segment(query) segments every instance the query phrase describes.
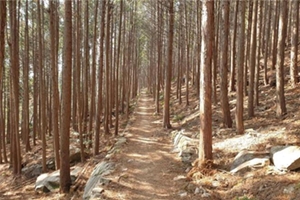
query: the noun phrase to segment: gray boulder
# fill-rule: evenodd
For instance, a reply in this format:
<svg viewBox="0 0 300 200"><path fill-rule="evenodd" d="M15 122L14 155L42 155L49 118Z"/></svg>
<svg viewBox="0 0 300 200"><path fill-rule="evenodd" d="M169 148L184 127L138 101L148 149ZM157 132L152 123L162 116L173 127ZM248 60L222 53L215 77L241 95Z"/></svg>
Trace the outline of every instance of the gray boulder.
<svg viewBox="0 0 300 200"><path fill-rule="evenodd" d="M37 191L41 191L45 193L47 193L59 188L60 184L60 170L58 170L51 173L46 173L42 174L39 176L38 177L35 184L35 190ZM72 183L74 183L79 174L79 172L83 169L80 167L74 167L72 168L71 169L71 179Z"/></svg>
<svg viewBox="0 0 300 200"><path fill-rule="evenodd" d="M29 179L36 177L42 174L42 165L38 164L32 164L34 165L26 166L23 168L22 169L22 175L23 173L25 177Z"/></svg>
<svg viewBox="0 0 300 200"><path fill-rule="evenodd" d="M269 165L270 161L269 152L264 152L246 151L247 150L240 152L234 159L234 160L231 166L231 170L230 172L234 174L235 173L239 172L242 170L252 168L263 167L267 165Z"/></svg>
<svg viewBox="0 0 300 200"><path fill-rule="evenodd" d="M101 190L97 189L98 187L99 189L99 185L105 185L109 183L109 180L103 177L111 173L114 169L114 164L103 161L103 162L100 163L96 165L89 179L86 184L84 191L83 198L84 200L94 198L99 196L104 190L101 187Z"/></svg>
<svg viewBox="0 0 300 200"><path fill-rule="evenodd" d="M276 146L271 148L270 153L273 163L275 166L277 168L281 170L295 170L299 168L300 168L300 147L298 146Z"/></svg>

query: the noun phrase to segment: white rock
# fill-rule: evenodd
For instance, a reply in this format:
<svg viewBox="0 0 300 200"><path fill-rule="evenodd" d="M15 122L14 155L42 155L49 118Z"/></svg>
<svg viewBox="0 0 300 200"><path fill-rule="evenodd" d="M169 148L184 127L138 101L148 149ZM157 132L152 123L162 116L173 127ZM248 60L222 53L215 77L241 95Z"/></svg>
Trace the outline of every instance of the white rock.
<svg viewBox="0 0 300 200"><path fill-rule="evenodd" d="M294 170L300 168L300 147L298 146L276 146L271 148L270 152L272 160L276 168L280 169L281 170Z"/></svg>
<svg viewBox="0 0 300 200"><path fill-rule="evenodd" d="M288 194L290 194L294 192L295 188L295 186L293 185L291 185L286 188L284 188L283 193Z"/></svg>
<svg viewBox="0 0 300 200"><path fill-rule="evenodd" d="M207 198L211 196L210 193L206 192L202 194L201 197Z"/></svg>
<svg viewBox="0 0 300 200"><path fill-rule="evenodd" d="M175 176L173 180L176 181L184 179L185 179L187 178L183 175L180 175L176 177Z"/></svg>
<svg viewBox="0 0 300 200"><path fill-rule="evenodd" d="M183 192L178 195L181 197L185 197L189 194L187 192Z"/></svg>

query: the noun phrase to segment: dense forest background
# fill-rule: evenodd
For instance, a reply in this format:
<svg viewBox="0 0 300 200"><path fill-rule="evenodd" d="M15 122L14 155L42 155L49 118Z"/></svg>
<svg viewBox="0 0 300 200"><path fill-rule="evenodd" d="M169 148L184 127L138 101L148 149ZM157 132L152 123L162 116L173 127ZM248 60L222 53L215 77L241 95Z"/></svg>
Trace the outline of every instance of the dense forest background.
<svg viewBox="0 0 300 200"><path fill-rule="evenodd" d="M33 146L41 147L43 172L48 171L46 146L51 146L55 159L55 168L65 170L61 179L61 190L68 193L70 186L70 178L69 147L79 143L81 161L85 162L86 154L99 155L100 142L103 145L119 134L119 127L125 125L133 109L134 101L143 87L147 88L155 101L156 115L162 115L162 127L173 128L170 119L170 99L175 96L181 106L188 108L191 102L190 91L195 90L200 112L200 128L199 160L212 160L212 106L219 103L222 115L222 126L235 129L238 134L244 134L244 118L254 118L257 107L261 106L261 90L266 86L275 87L275 112L277 117L283 117L288 113L284 87L296 88L299 81L298 65L299 11L299 1L251 1L143 0L61 1L54 0L44 1L30 1L26 0L10 1L0 0L0 163L10 163L14 174L20 174L24 163L23 154L31 151ZM235 103L229 102L229 93L235 95ZM175 93L171 92L172 82ZM233 119L231 112L235 115Z"/></svg>

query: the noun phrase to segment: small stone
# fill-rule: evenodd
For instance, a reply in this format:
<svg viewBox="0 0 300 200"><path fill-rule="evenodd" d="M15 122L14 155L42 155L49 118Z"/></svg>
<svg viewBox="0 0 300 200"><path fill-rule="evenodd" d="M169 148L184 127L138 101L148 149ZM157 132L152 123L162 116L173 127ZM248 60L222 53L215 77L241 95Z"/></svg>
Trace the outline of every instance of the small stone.
<svg viewBox="0 0 300 200"><path fill-rule="evenodd" d="M201 196L201 197L206 198L210 197L211 196L210 193L206 192L204 192Z"/></svg>
<svg viewBox="0 0 300 200"><path fill-rule="evenodd" d="M286 188L284 188L283 193L288 194L289 194L293 193L295 189L294 185L291 185Z"/></svg>
<svg viewBox="0 0 300 200"><path fill-rule="evenodd" d="M220 183L217 181L212 181L212 186L216 188L220 186Z"/></svg>
<svg viewBox="0 0 300 200"><path fill-rule="evenodd" d="M197 186L196 185L192 183L188 183L185 188L186 191L190 193L193 193L195 190Z"/></svg>
<svg viewBox="0 0 300 200"><path fill-rule="evenodd" d="M172 180L176 181L184 179L185 179L187 178L183 175L180 175L176 177Z"/></svg>
<svg viewBox="0 0 300 200"><path fill-rule="evenodd" d="M96 193L100 194L104 192L104 189L100 187L95 187L97 188L93 188L92 191L94 193Z"/></svg>
<svg viewBox="0 0 300 200"><path fill-rule="evenodd" d="M188 173L191 169L191 167L187 167L189 168L186 168L185 172Z"/></svg>
<svg viewBox="0 0 300 200"><path fill-rule="evenodd" d="M194 194L199 194L201 190L200 189L198 186L195 190Z"/></svg>
<svg viewBox="0 0 300 200"><path fill-rule="evenodd" d="M185 197L189 194L186 192L182 192L178 195L181 197Z"/></svg>

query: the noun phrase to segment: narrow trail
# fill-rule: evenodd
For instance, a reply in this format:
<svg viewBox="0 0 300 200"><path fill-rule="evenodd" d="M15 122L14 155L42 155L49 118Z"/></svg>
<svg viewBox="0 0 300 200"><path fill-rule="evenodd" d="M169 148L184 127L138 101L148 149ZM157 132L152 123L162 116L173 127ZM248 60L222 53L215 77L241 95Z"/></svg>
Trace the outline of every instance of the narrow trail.
<svg viewBox="0 0 300 200"><path fill-rule="evenodd" d="M104 195L104 199L124 199L128 200L135 199L149 199L153 200L164 199L185 199L179 196L179 192L184 188L187 183L185 180L179 180L175 181L174 178L185 174L186 167L184 166L172 151L172 147L171 142L166 130L161 128L161 123L155 123L160 117L154 116L154 103L151 97L144 92L142 92L136 108L125 136L127 139L127 143L122 148L121 152L116 155L115 160L117 164L116 171L109 176L111 182L105 190Z"/></svg>

